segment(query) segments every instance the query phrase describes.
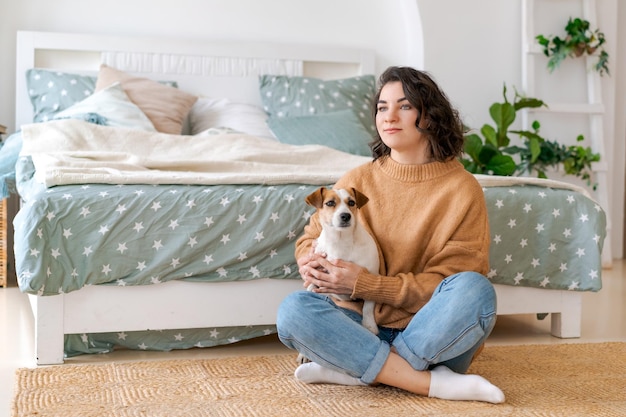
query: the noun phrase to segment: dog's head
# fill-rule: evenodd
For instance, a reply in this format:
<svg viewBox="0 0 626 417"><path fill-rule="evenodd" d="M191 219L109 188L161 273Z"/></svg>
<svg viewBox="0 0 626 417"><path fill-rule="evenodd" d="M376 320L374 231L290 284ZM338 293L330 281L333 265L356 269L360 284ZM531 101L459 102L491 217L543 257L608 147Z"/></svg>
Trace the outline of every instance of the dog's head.
<svg viewBox="0 0 626 417"><path fill-rule="evenodd" d="M346 189L329 189L321 187L305 198L306 203L318 209L319 217L323 227L348 228L355 226L357 210L366 204L369 199L363 194L354 188Z"/></svg>

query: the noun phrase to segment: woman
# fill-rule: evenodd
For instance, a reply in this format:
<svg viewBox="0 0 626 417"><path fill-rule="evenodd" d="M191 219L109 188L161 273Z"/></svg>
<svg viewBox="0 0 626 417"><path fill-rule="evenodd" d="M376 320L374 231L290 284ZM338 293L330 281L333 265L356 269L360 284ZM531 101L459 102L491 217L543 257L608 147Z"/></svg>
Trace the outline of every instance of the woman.
<svg viewBox="0 0 626 417"><path fill-rule="evenodd" d="M315 239L322 230L315 213L296 245L296 256L305 288L314 283L319 289L293 293L284 300L278 312L277 324L279 338L287 346L297 350L313 362L299 365L294 375L303 382L355 385L386 384L421 395L453 400L475 400L499 403L505 401L502 391L478 375L463 375L493 328L496 317L496 298L492 285L484 276L488 268L489 234L487 211L481 186L458 160L463 148L463 127L458 114L445 95L427 74L408 67L390 67L381 75L373 109L378 134L372 145L374 160L350 171L336 183L335 188L355 187L371 199L360 211L361 218L377 241L382 259L380 274L369 274L365 268L342 260L330 261L312 251ZM361 326L360 303L356 301L334 302L329 293L347 294L353 298L376 301L376 321L380 330L377 336Z"/></svg>

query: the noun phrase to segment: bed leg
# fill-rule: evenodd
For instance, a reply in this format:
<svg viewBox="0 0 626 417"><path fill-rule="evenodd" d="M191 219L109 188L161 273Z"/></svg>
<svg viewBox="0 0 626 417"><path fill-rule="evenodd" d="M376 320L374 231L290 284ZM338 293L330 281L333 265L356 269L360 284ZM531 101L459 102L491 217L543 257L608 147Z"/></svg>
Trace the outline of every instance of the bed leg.
<svg viewBox="0 0 626 417"><path fill-rule="evenodd" d="M34 315L35 321L35 347L36 361L37 365L63 364L64 360L64 339L63 316L63 295L53 296L39 296L29 295L30 300Z"/></svg>
<svg viewBox="0 0 626 417"><path fill-rule="evenodd" d="M581 335L582 309L582 294L575 292L564 292L561 312L551 314L551 334L556 337L563 338L579 338Z"/></svg>

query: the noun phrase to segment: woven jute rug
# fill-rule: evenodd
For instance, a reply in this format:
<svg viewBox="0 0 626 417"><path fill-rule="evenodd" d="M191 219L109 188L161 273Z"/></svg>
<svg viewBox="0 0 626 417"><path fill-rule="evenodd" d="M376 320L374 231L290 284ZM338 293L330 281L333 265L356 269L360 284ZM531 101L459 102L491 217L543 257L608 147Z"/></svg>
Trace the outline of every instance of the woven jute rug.
<svg viewBox="0 0 626 417"><path fill-rule="evenodd" d="M506 403L497 405L479 402L447 401L416 396L391 387L351 387L332 385L305 385L294 379L295 355L286 355L213 359L156 361L79 365L66 365L18 370L12 410L14 417L33 416L117 416L272 416L325 416L526 416L626 416L626 343L599 343L595 344L572 344L487 347L473 364L470 371L484 376L503 390L506 396Z"/></svg>

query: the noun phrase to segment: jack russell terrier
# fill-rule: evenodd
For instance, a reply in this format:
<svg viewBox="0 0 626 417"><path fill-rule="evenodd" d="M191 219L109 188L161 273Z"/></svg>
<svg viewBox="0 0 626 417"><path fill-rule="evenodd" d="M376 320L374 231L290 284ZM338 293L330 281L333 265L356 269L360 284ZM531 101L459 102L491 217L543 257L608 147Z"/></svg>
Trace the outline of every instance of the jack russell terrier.
<svg viewBox="0 0 626 417"><path fill-rule="evenodd" d="M306 203L316 208L319 215L322 231L316 242L315 253L325 254L328 260L339 259L352 262L364 267L371 273L377 274L379 270L379 256L377 246L373 238L358 221L358 210L370 200L356 189L329 189L322 187L305 198ZM362 325L373 333L378 335L378 329L374 317L375 302L364 300ZM345 295L331 294L338 300L349 300L351 296ZM309 292L313 289L314 284L308 287Z"/></svg>

